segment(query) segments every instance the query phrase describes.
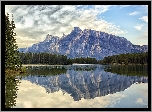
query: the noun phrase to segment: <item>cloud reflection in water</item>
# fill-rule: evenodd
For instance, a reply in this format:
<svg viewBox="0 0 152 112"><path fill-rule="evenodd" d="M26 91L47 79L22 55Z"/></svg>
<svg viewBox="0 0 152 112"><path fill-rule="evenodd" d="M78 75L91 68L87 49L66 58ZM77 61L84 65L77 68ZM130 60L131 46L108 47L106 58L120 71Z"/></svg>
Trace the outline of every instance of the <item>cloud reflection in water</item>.
<svg viewBox="0 0 152 112"><path fill-rule="evenodd" d="M132 94L132 89L137 88L138 95L135 93L131 95L136 96L134 99L136 98L137 99L136 103L141 105L146 104L141 99L139 95L142 92L138 89L141 87L145 87L148 85L146 84L134 84L129 88L131 89L126 89L125 91L107 95L106 96L98 97L97 97L93 99L88 99L80 98L82 99L78 101L74 101L72 97L68 94L66 92L63 96L63 93L60 89L58 92L50 93L51 94L46 93L46 92L45 88L42 87L35 84L33 84L29 81L22 80L22 81L19 87L18 96L16 100L16 104L17 104L15 108L105 108L112 107L117 108L116 106L117 104L118 108L121 108L122 105L124 105L128 106L128 109L131 105L130 102L125 102L127 101L126 99L131 100L128 96L131 92ZM121 101L121 105L118 105L122 99L125 99L122 103ZM146 96L144 97L148 99L148 97ZM147 87L145 90L148 89ZM136 108L137 107L134 107L132 108ZM135 104L133 105L135 106ZM30 88L27 88L28 87ZM147 93L148 95L148 92Z"/></svg>
<svg viewBox="0 0 152 112"><path fill-rule="evenodd" d="M86 99L82 98L82 99L78 101L74 101L72 97L68 94L66 92L63 96L63 93L60 89L58 92L50 93L51 94L46 93L46 92L45 88L42 87L35 84L33 84L29 81L22 80L22 81L19 87L18 96L16 100L16 102L17 106L13 108L42 108L40 107L47 108L91 108L95 107L102 108L106 107L109 105L113 104L117 101L118 101L122 98L126 95L116 94L107 95L103 97L97 97L93 99Z"/></svg>

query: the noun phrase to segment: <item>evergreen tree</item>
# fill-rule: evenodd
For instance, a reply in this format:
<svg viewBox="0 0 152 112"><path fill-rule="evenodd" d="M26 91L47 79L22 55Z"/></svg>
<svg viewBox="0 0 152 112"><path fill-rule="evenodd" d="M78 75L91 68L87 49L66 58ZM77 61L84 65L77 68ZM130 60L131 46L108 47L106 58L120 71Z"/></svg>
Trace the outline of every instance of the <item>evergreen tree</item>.
<svg viewBox="0 0 152 112"><path fill-rule="evenodd" d="M21 68L21 63L19 57L19 52L17 51L18 47L16 43L16 38L15 40L16 33L14 31L15 27L16 29L13 19L12 20L13 21L9 21L9 14L8 14L6 15L5 16L5 69L18 70ZM13 14L12 17L13 18Z"/></svg>

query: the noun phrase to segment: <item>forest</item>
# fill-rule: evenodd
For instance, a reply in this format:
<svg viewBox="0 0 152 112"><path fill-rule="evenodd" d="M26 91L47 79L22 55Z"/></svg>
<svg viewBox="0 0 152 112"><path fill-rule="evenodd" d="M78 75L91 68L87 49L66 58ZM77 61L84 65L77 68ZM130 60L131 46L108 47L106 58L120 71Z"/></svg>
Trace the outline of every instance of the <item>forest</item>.
<svg viewBox="0 0 152 112"><path fill-rule="evenodd" d="M102 60L99 61L99 64L119 64L126 65L135 64L133 65L138 64L148 64L148 52L144 52L146 53L132 53L122 54L110 56L106 57Z"/></svg>
<svg viewBox="0 0 152 112"><path fill-rule="evenodd" d="M94 58L88 58L90 57L84 58L79 58L71 59L66 57L68 56L56 54L44 53L33 53L29 52L27 53L19 53L20 61L21 59L22 64L41 64L58 65L70 65L74 63L85 64L120 64L124 65L137 64L148 64L148 52L144 53L134 53L130 54L128 53L126 54L122 54L105 57L103 60L97 60Z"/></svg>
<svg viewBox="0 0 152 112"><path fill-rule="evenodd" d="M97 60L94 58L79 58L71 59L66 57L68 56L55 54L45 53L34 53L28 52L30 53L19 53L20 61L21 59L22 64L42 64L57 65L69 65L74 63L89 64L98 64Z"/></svg>

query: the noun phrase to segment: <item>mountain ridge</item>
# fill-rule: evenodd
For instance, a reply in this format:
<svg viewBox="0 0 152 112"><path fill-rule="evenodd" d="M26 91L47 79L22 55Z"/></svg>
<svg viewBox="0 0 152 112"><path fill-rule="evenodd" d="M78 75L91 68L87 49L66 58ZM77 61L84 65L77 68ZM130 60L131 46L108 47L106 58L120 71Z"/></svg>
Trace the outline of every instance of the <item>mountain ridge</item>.
<svg viewBox="0 0 152 112"><path fill-rule="evenodd" d="M19 48L19 52L25 52L23 53L30 52L36 52L34 53L42 52L55 53L63 55L67 55L68 58L73 58L88 57L95 58L98 60L102 59L107 56L109 56L126 53L130 53L147 52L148 50L148 45L142 45L144 46L136 45L132 44L131 42L126 39L127 38L117 36L103 32L89 29L86 29L82 30L78 27L74 27L74 29L67 35L63 34L62 38L56 37L58 36L47 35L45 40L41 42L32 45L32 46L25 48Z"/></svg>

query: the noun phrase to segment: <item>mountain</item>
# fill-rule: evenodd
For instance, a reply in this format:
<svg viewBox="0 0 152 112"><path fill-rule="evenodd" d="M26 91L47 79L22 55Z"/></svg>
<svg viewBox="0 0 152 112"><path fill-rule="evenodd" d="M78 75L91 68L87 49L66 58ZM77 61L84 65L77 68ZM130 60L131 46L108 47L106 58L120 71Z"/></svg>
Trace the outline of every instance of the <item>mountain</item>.
<svg viewBox="0 0 152 112"><path fill-rule="evenodd" d="M25 52L23 53L30 52L45 52L56 53L56 49L58 44L57 44L59 40L59 37L53 36L51 35L47 35L45 40L42 42L37 43L32 45L32 46L25 48L19 48L19 52Z"/></svg>
<svg viewBox="0 0 152 112"><path fill-rule="evenodd" d="M37 43L32 45L32 46L25 48L20 48L19 51L22 52L26 53L27 52L36 52L36 53L40 52L57 53L62 55L66 55L70 58L83 57L88 57L95 58L98 60L102 59L107 56L110 56L118 54L126 53L130 53L147 52L148 50L148 45L144 45L142 46L138 45L134 45L129 41L126 38L117 36L103 32L89 29L84 29L83 31L78 27L74 27L70 34L67 35L63 34L62 38L56 37L58 36L47 35L45 40L42 42Z"/></svg>

